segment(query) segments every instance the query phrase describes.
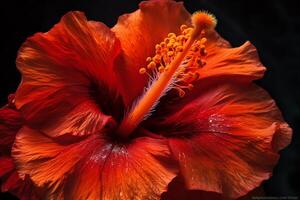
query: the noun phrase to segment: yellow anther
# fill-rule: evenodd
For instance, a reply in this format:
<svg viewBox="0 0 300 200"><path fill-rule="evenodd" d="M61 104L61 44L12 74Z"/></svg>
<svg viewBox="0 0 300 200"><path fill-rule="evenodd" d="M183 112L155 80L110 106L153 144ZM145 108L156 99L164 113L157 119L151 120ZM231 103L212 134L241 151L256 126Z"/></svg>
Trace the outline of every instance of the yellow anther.
<svg viewBox="0 0 300 200"><path fill-rule="evenodd" d="M176 41L181 42L183 42L181 41L185 38L184 37L183 35L179 35L178 37L177 35Z"/></svg>
<svg viewBox="0 0 300 200"><path fill-rule="evenodd" d="M180 26L180 30L183 31L187 28L188 28L187 25L184 24Z"/></svg>
<svg viewBox="0 0 300 200"><path fill-rule="evenodd" d="M161 57L159 55L155 55L153 58L153 61L158 64L159 62L160 64Z"/></svg>
<svg viewBox="0 0 300 200"><path fill-rule="evenodd" d="M152 61L147 65L148 70L149 69L152 69L156 67L156 63Z"/></svg>
<svg viewBox="0 0 300 200"><path fill-rule="evenodd" d="M161 65L158 69L160 73L164 72L165 68L162 66Z"/></svg>
<svg viewBox="0 0 300 200"><path fill-rule="evenodd" d="M201 38L200 42L201 44L205 44L207 42L207 38L203 37L204 38Z"/></svg>
<svg viewBox="0 0 300 200"><path fill-rule="evenodd" d="M161 42L160 45L162 48L166 47L166 43L165 42Z"/></svg>
<svg viewBox="0 0 300 200"><path fill-rule="evenodd" d="M147 57L146 60L146 62L151 62L152 60L152 58L151 57Z"/></svg>
<svg viewBox="0 0 300 200"><path fill-rule="evenodd" d="M170 38L165 38L164 41L167 45L170 41Z"/></svg>
<svg viewBox="0 0 300 200"><path fill-rule="evenodd" d="M183 46L177 46L176 49L177 52L182 52L183 50Z"/></svg>
<svg viewBox="0 0 300 200"><path fill-rule="evenodd" d="M173 51L169 51L167 54L167 56L171 57L175 54L174 53Z"/></svg>
<svg viewBox="0 0 300 200"><path fill-rule="evenodd" d="M188 40L191 36L191 34L189 33L187 34L186 34L184 38L186 39L184 40Z"/></svg>
<svg viewBox="0 0 300 200"><path fill-rule="evenodd" d="M193 28L189 28L185 29L182 33L184 35L186 35L192 32L193 30Z"/></svg>
<svg viewBox="0 0 300 200"><path fill-rule="evenodd" d="M168 48L172 48L174 44L174 43L169 42L167 45Z"/></svg>
<svg viewBox="0 0 300 200"><path fill-rule="evenodd" d="M161 47L158 43L155 47L156 50L161 49Z"/></svg>
<svg viewBox="0 0 300 200"><path fill-rule="evenodd" d="M176 34L174 33L169 33L168 36L170 38L175 38L176 36Z"/></svg>
<svg viewBox="0 0 300 200"><path fill-rule="evenodd" d="M146 73L146 68L140 68L139 71L140 74L142 74Z"/></svg>

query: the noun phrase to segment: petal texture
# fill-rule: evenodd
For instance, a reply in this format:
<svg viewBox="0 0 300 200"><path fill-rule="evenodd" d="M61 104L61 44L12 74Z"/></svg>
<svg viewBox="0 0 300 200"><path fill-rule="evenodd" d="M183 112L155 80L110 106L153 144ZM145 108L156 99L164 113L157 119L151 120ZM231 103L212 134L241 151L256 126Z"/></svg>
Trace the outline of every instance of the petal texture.
<svg viewBox="0 0 300 200"><path fill-rule="evenodd" d="M123 72L119 78L123 80L124 91L127 93L123 96L127 96L126 101L128 105L141 93L146 85L147 81L146 77L139 74L139 68L146 65L146 57L155 55L155 45L160 42L171 32L178 33L180 30L180 25L189 23L190 15L185 9L182 4L174 1L166 0L155 0L151 1L145 1L139 4L140 9L132 13L120 16L117 24L112 29L116 34L116 36L120 39L123 52L122 56L119 57L118 61L120 64L116 65L118 71ZM126 73L126 77L122 75Z"/></svg>
<svg viewBox="0 0 300 200"><path fill-rule="evenodd" d="M210 192L198 190L189 190L185 188L185 186L184 182L181 177L182 176L179 176L172 180L168 187L168 191L163 194L161 200L203 200L233 200L233 199L223 196L220 194L214 192ZM239 200L250 200L258 196L265 196L265 194L262 187L260 187L250 192L246 195L240 198L237 199Z"/></svg>
<svg viewBox="0 0 300 200"><path fill-rule="evenodd" d="M50 136L59 136L68 133L75 135L84 135L89 134L95 130L100 130L110 117L102 113L99 104L107 100L109 95L102 95L100 99L95 99L93 93L99 93L103 90L113 91L117 91L115 82L114 73L112 70L113 61L120 50L119 42L115 37L114 33L102 23L92 22L88 22L83 13L77 12L70 12L60 19L62 20L47 33L38 33L28 39L20 48L17 60L17 66L22 74L22 81L16 93L16 106L22 113L30 125L40 129ZM109 90L106 85L110 86Z"/></svg>
<svg viewBox="0 0 300 200"><path fill-rule="evenodd" d="M16 170L15 164L11 156L11 149L15 139L17 133L23 125L24 121L19 111L16 110L13 103L14 95L10 95L8 105L0 109L0 167L1 189L2 192L10 192L18 197L22 200L33 200L37 199L35 191L31 182L27 179L21 180Z"/></svg>
<svg viewBox="0 0 300 200"><path fill-rule="evenodd" d="M239 47L232 48L228 43L214 32L209 35L208 38L207 52L208 52L207 58L207 63L204 67L199 70L200 79L204 79L210 77L212 77L220 79L229 78L232 80L237 80L243 82L247 82L258 79L262 78L266 69L261 63L256 49L249 41L245 43Z"/></svg>
<svg viewBox="0 0 300 200"><path fill-rule="evenodd" d="M15 136L17 132L21 127L23 123L23 119L20 114L19 112L14 109L8 107L4 107L0 109L0 155L3 154L9 154L10 151L13 143L15 139Z"/></svg>
<svg viewBox="0 0 300 200"><path fill-rule="evenodd" d="M274 148L274 139L281 138L280 148L283 148L290 142L291 136L291 130L286 123L282 120L280 112L274 102L264 90L254 85L239 85L227 83L220 83L220 84L202 88L198 98L186 105L174 114L161 123L161 127L165 126L166 130L164 134L170 135L170 146L173 153L180 162L181 171L185 179L188 189L196 189L221 193L227 196L234 198L244 195L249 191L256 187L264 180L271 176L272 169L276 163L278 158L277 152L279 148Z"/></svg>
<svg viewBox="0 0 300 200"><path fill-rule="evenodd" d="M36 191L29 179L25 178L25 180L20 179L20 178L16 170L15 165L12 158L8 156L1 156L0 159L0 168L1 188L1 192L9 192L15 195L21 199L22 200L36 200L37 198Z"/></svg>
<svg viewBox="0 0 300 200"><path fill-rule="evenodd" d="M18 134L13 152L13 156L19 167L19 173L22 175L28 175L33 181L38 186L44 189L46 198L63 199L101 199L105 200L118 199L159 199L161 193L165 191L169 182L176 176L176 165L171 158L166 140L158 140L147 138L139 138L128 144L116 144L109 142L98 135L92 135L77 143L64 145L33 130L25 127Z"/></svg>

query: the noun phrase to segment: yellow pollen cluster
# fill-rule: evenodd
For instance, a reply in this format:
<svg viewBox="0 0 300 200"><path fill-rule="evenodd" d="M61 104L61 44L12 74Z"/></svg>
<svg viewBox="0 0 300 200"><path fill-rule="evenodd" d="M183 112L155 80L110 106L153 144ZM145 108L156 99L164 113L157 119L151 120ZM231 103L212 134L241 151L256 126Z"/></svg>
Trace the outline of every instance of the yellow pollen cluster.
<svg viewBox="0 0 300 200"><path fill-rule="evenodd" d="M206 47L207 38L205 36L205 32L203 29L198 37L190 48L187 54L181 63L174 75L174 87L178 92L179 96L182 97L185 95L185 90L192 90L193 86L192 82L198 80L199 76L198 69L204 67L206 64L205 58L207 54ZM154 73L163 73L168 70L168 66L174 59L178 53L182 52L185 44L190 37L194 29L185 25L181 25L180 29L181 33L179 36L174 33L169 33L165 39L160 43L155 46L155 56L146 58L147 66L139 69L140 74L147 74L150 76Z"/></svg>
<svg viewBox="0 0 300 200"><path fill-rule="evenodd" d="M185 95L185 90L190 90L194 87L192 82L199 79L199 69L206 65L205 58L207 54L205 45L207 41L206 34L213 30L216 24L214 16L205 12L196 12L191 19L193 28L183 24L180 28L182 34L169 33L163 41L155 46L155 56L146 58L147 63L146 67L143 67L138 71L142 74L148 74L151 80L148 87L122 121L117 131L122 137L126 137L131 134L141 121L150 114L152 109L156 106L160 98L171 88L175 88L178 92L179 96L182 97Z"/></svg>

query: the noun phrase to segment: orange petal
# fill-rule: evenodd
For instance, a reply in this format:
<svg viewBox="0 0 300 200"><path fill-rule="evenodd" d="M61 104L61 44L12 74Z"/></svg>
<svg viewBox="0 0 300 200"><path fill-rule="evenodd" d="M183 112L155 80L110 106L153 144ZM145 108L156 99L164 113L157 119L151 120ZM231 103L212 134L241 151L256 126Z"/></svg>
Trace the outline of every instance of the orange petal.
<svg viewBox="0 0 300 200"><path fill-rule="evenodd" d="M139 4L140 9L132 13L123 15L119 19L117 24L112 29L116 34L116 36L120 39L123 52L122 57L119 58L119 64L116 65L118 71L122 72L119 77L124 84L123 86L126 93L126 104L130 104L132 100L138 96L146 85L147 81L146 77L139 74L139 68L146 65L146 57L155 55L155 45L160 42L171 32L179 33L181 24L189 23L190 18L190 14L186 11L181 2L180 3L168 0L154 0L152 1L146 1ZM126 73L126 76L122 75Z"/></svg>
<svg viewBox="0 0 300 200"><path fill-rule="evenodd" d="M207 48L208 55L206 59L207 64L203 68L199 69L200 79L211 78L211 77L220 79L229 78L232 80L237 80L243 82L247 82L258 79L262 78L266 69L260 62L256 48L249 42L244 43L241 47L232 48L221 38L216 33L212 33L211 39L208 39L210 42ZM198 83L201 84L201 82Z"/></svg>
<svg viewBox="0 0 300 200"><path fill-rule="evenodd" d="M198 98L187 104L176 113L167 118L164 122L160 124L161 129L166 129L165 134L170 134L170 146L173 153L180 163L181 171L185 179L188 188L216 192L235 198L244 195L249 191L258 186L263 180L268 179L271 175L272 170L278 159L277 149L275 149L272 140L281 138L280 148L283 148L289 144L291 137L291 130L283 120L279 111L274 102L264 90L254 85L239 85L228 83L221 83L205 88L203 86Z"/></svg>
<svg viewBox="0 0 300 200"><path fill-rule="evenodd" d="M179 161L181 166L181 171L185 179L188 188L221 193L225 196L235 198L242 196L260 185L263 180L268 179L271 175L272 170L277 161L278 157L276 153L272 152L268 145L269 141L265 140L260 140L249 137L244 137L208 132L210 133L198 133L200 135L186 140L174 138L170 140L170 145L173 152Z"/></svg>
<svg viewBox="0 0 300 200"><path fill-rule="evenodd" d="M92 135L84 139L77 143L66 145L60 143L54 139L49 138L29 128L22 128L17 137L13 152L13 156L19 166L18 170L21 175L28 175L36 185L43 188L45 197L57 199L61 198L72 199L142 199L159 199L161 193L165 191L169 182L175 177L177 171L175 162L170 158L170 154L166 140L144 138L140 138L135 140L131 143L122 144L112 143L105 139L100 135Z"/></svg>
<svg viewBox="0 0 300 200"><path fill-rule="evenodd" d="M109 117L103 114L98 105L106 99L110 95L103 96L99 99L95 99L93 93L105 90L104 85L110 85L109 91L117 90L113 70L113 61L120 50L120 45L113 32L102 23L88 22L83 13L77 12L70 12L61 19L62 20L47 33L38 33L28 39L20 48L17 60L17 66L22 74L22 81L16 93L16 106L22 113L30 125L40 129L50 136L58 136L66 133L70 133L74 135L80 135L89 134L91 130L99 130L108 119ZM82 120L83 117L89 119L86 121Z"/></svg>

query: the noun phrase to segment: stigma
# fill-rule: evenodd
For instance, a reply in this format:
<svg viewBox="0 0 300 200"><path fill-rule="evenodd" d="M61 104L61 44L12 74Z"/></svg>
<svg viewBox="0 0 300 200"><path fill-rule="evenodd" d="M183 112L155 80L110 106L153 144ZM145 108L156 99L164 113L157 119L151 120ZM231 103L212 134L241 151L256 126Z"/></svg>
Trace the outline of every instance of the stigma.
<svg viewBox="0 0 300 200"><path fill-rule="evenodd" d="M214 29L216 25L216 20L214 16L206 12L196 12L191 16L192 27L185 25L181 25L180 30L181 34L169 33L165 39L155 46L155 56L146 58L146 66L140 68L138 72L142 75L148 74L150 82L144 93L135 103L123 120L119 128L119 133L123 136L128 136L138 125L143 119L145 119L157 104L160 98L168 91L173 88L177 90L180 97L184 97L186 92L194 87L192 83L200 78L199 69L205 67L207 53L205 45L207 41L206 34Z"/></svg>

